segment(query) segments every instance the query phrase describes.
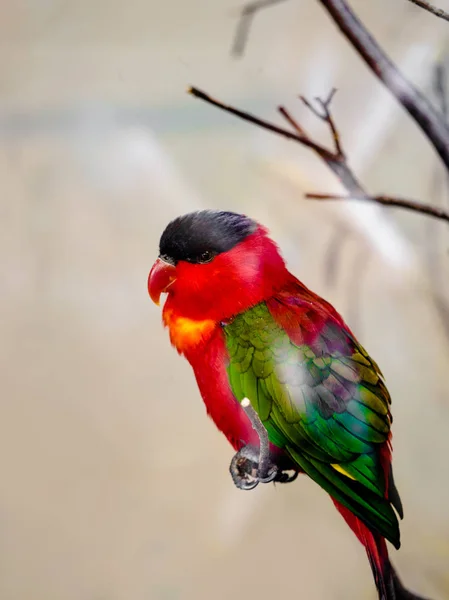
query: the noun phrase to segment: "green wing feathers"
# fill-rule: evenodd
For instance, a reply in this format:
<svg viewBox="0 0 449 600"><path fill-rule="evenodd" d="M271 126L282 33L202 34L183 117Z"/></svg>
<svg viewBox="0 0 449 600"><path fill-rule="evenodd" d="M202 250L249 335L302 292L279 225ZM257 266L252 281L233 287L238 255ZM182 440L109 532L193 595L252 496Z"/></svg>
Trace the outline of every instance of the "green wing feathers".
<svg viewBox="0 0 449 600"><path fill-rule="evenodd" d="M284 302L278 300L262 303L239 315L224 328L229 359L228 376L234 394L238 400L248 397L266 427L271 442L286 451L300 468L337 500L399 548L399 530L396 515L390 503L394 505L400 515L402 511L399 498L391 476L386 476L382 462L382 447L388 444L391 421L390 398L379 369L347 329L323 306L315 308L312 302L289 298Z"/></svg>

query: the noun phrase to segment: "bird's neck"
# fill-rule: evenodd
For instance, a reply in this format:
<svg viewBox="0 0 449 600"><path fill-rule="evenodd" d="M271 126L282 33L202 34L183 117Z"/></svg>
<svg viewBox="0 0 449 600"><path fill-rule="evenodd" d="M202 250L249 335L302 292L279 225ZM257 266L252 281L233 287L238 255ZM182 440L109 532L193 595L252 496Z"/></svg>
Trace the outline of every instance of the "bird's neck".
<svg viewBox="0 0 449 600"><path fill-rule="evenodd" d="M200 351L203 346L208 343L217 328L221 328L231 321L237 315L242 313L263 301L272 297L281 286L275 288L271 285L241 287L236 294L222 294L218 291L212 296L200 299L195 304L179 301L176 295L168 295L163 311L163 323L169 330L171 343L182 355L194 351Z"/></svg>
<svg viewBox="0 0 449 600"><path fill-rule="evenodd" d="M188 273L182 271L183 266L177 267L180 275L171 287L163 311L164 324L169 328L171 341L180 353L200 348L208 341L215 330L252 307L272 297L294 277L287 270L275 244L260 230L230 251L220 256L206 268L192 270L187 264Z"/></svg>

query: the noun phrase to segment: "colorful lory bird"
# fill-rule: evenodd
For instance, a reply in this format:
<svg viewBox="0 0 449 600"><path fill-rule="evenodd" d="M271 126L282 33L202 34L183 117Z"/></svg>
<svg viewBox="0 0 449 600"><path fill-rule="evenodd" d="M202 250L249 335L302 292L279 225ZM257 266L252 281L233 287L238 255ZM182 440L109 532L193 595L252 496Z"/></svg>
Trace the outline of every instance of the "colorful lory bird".
<svg viewBox="0 0 449 600"><path fill-rule="evenodd" d="M151 269L148 282L149 296L158 304L162 293L168 294L163 310L163 323L168 327L171 342L190 362L209 415L237 452L231 465L234 481L239 487L249 489L260 481L291 481L299 471L305 473L329 493L336 507L366 549L380 599L415 598L403 589L389 561L385 539L399 549L400 537L397 515L403 516L401 501L393 479L391 460L391 401L379 367L360 344L336 310L326 301L311 291L288 271L277 246L269 237L265 228L246 216L229 212L199 211L179 217L169 223L161 237L159 257ZM247 397L267 430L270 443L270 459L261 472L258 466L259 439L240 402Z"/></svg>

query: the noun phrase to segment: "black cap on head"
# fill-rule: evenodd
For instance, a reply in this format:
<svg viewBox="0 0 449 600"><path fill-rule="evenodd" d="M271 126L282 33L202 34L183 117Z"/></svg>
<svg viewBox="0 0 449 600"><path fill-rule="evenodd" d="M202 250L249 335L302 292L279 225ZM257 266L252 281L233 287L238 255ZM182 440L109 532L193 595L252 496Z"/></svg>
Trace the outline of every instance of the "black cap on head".
<svg viewBox="0 0 449 600"><path fill-rule="evenodd" d="M160 240L160 258L174 265L179 261L187 261L193 263L208 263L218 254L228 251L255 231L257 227L257 223L246 216L232 212L206 210L189 213L179 217L170 222L163 233Z"/></svg>

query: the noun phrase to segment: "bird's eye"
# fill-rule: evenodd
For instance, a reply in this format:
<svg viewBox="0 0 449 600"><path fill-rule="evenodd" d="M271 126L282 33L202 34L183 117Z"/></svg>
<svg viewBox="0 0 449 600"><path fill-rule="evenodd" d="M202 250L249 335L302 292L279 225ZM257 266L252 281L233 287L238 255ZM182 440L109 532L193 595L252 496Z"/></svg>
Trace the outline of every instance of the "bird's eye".
<svg viewBox="0 0 449 600"><path fill-rule="evenodd" d="M203 264L206 263L210 262L214 257L214 255L211 251L207 250L203 252L198 256L198 262Z"/></svg>

